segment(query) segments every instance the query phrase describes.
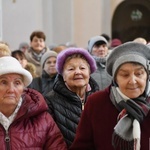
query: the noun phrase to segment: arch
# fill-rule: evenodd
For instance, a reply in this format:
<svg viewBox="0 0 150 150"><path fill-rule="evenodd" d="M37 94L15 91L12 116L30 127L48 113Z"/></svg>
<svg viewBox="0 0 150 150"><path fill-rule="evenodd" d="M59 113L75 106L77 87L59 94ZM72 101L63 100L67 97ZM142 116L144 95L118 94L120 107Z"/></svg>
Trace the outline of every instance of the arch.
<svg viewBox="0 0 150 150"><path fill-rule="evenodd" d="M146 39L148 41L150 41L150 14L150 1L148 0L126 0L119 4L114 13L112 20L112 40L113 38L117 38L121 39L122 42L125 42L133 40L138 37L142 37Z"/></svg>

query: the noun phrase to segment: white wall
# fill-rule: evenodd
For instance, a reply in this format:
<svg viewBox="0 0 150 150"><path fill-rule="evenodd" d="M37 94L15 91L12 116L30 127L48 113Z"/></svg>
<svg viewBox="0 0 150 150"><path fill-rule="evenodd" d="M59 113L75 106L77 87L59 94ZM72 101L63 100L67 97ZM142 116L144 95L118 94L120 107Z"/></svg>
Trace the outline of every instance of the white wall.
<svg viewBox="0 0 150 150"><path fill-rule="evenodd" d="M71 41L75 43L81 47L85 47L90 37L93 36L98 35L102 33L106 33L110 35L111 31L112 4L112 0L53 0L16 0L15 4L12 0L0 0L2 3L2 40L6 41L10 46L12 50L17 49L21 42L30 42L29 39L31 33L35 30L41 30L45 32L47 38L46 43L48 45L55 43L58 44L67 43L65 42Z"/></svg>
<svg viewBox="0 0 150 150"><path fill-rule="evenodd" d="M3 22L3 40L8 42L12 50L18 48L19 43L24 42L30 42L29 37L32 31L37 30L41 30L45 32L47 38L46 39L46 44L49 45L54 43L58 44L65 43L71 40L72 36L71 15L71 3L73 3L69 0L62 0L64 1L56 0L18 0L14 3L10 0L2 0Z"/></svg>
<svg viewBox="0 0 150 150"><path fill-rule="evenodd" d="M53 31L53 41L55 41L55 43L60 44L65 43L71 40L72 38L72 24L71 20L72 16L72 10L71 8L72 0L53 0L53 7L52 5L53 12L53 16L52 20L53 26L52 24L53 28L52 27Z"/></svg>
<svg viewBox="0 0 150 150"><path fill-rule="evenodd" d="M53 20L52 22L53 18L53 13L52 0L44 0L42 1L43 5L42 4L43 8L43 13L42 11L43 15L42 22L43 26L43 30L46 35L46 42L48 46L52 43L53 43Z"/></svg>
<svg viewBox="0 0 150 150"><path fill-rule="evenodd" d="M13 4L12 0L2 0L2 16L3 20L2 27L3 28L2 32L3 40L7 42L10 45L11 49L17 49L19 45L20 42L25 42L23 41L29 42L29 37L32 31L35 30L40 29L38 30L43 30L43 22L42 17L43 19L42 10L42 0L16 0L15 4L14 2Z"/></svg>

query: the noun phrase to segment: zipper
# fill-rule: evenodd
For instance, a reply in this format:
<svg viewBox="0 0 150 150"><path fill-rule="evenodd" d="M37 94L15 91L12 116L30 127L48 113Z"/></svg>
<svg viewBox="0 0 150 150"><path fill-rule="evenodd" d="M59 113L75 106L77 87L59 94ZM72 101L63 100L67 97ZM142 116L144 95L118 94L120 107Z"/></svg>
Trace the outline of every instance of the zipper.
<svg viewBox="0 0 150 150"><path fill-rule="evenodd" d="M78 96L81 102L81 110L84 110L84 107L85 103L84 105L85 101L85 97L83 100L82 98Z"/></svg>
<svg viewBox="0 0 150 150"><path fill-rule="evenodd" d="M81 102L82 106L82 110L84 110L84 101Z"/></svg>
<svg viewBox="0 0 150 150"><path fill-rule="evenodd" d="M9 150L10 150L10 138L8 132L8 130L6 130L5 141L6 145L6 149Z"/></svg>

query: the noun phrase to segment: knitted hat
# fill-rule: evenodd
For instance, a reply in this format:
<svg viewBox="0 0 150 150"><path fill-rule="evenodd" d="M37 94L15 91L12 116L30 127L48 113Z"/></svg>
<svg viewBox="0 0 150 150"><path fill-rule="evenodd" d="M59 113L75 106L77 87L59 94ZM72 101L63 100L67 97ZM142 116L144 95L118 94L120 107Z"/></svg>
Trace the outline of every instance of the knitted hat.
<svg viewBox="0 0 150 150"><path fill-rule="evenodd" d="M46 60L50 57L57 57L57 53L53 51L50 50L50 51L45 52L42 57L41 60L41 64L42 68L43 68Z"/></svg>
<svg viewBox="0 0 150 150"><path fill-rule="evenodd" d="M121 40L116 38L114 39L112 39L111 44L112 49L114 47L116 47L122 44Z"/></svg>
<svg viewBox="0 0 150 150"><path fill-rule="evenodd" d="M147 71L148 69L149 71L149 61L147 60L150 60L150 48L147 46L143 44L135 42L127 42L123 44L113 49L113 50L110 54L106 62L106 69L108 73L109 74L114 77L119 66L123 64L124 63L131 62L135 62L139 63L145 67Z"/></svg>
<svg viewBox="0 0 150 150"><path fill-rule="evenodd" d="M65 60L70 56L74 54L79 54L83 55L89 64L90 66L90 70L92 74L97 68L96 63L94 59L89 53L86 49L80 48L75 48L71 47L73 48L69 48L62 51L58 54L56 65L57 70L59 74L62 74L63 70L63 67L65 63Z"/></svg>
<svg viewBox="0 0 150 150"><path fill-rule="evenodd" d="M28 47L30 47L28 43L27 42L23 42L19 44L19 50L20 50L24 47L30 48Z"/></svg>
<svg viewBox="0 0 150 150"><path fill-rule="evenodd" d="M88 49L91 54L92 50L92 49L96 42L101 42L99 41L106 43L104 44L108 44L107 40L102 36L97 36L93 37L89 40L88 45Z"/></svg>
<svg viewBox="0 0 150 150"><path fill-rule="evenodd" d="M31 76L30 72L23 68L17 59L10 56L4 56L0 58L0 76L6 74L12 73L16 73L22 75L23 77L23 81L25 86L28 86L32 81L32 74Z"/></svg>

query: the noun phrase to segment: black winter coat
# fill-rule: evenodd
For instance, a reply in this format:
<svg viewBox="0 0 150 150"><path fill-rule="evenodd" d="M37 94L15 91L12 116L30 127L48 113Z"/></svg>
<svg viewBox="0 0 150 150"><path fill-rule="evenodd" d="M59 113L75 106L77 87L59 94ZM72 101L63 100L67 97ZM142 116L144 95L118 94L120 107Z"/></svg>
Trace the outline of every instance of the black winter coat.
<svg viewBox="0 0 150 150"><path fill-rule="evenodd" d="M55 76L51 78L43 69L42 76L41 77L37 77L33 79L32 83L27 87L30 88L34 89L38 91L44 96L45 95L53 89L53 87L54 81L56 76Z"/></svg>
<svg viewBox="0 0 150 150"><path fill-rule="evenodd" d="M76 131L77 126L79 122L82 110L82 104L80 99L77 95L77 94L69 90L66 86L61 75L58 75L56 79L56 82L54 83L53 90L47 94L45 98L47 101L49 108L50 113L53 117L54 119L61 131L68 146L69 147L72 143L74 139ZM99 90L99 88L97 84L94 79L90 78L90 79L89 83L91 87L91 91L90 91L86 93L86 97L84 103L85 105L86 100L88 95L92 94L94 92Z"/></svg>

